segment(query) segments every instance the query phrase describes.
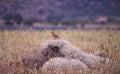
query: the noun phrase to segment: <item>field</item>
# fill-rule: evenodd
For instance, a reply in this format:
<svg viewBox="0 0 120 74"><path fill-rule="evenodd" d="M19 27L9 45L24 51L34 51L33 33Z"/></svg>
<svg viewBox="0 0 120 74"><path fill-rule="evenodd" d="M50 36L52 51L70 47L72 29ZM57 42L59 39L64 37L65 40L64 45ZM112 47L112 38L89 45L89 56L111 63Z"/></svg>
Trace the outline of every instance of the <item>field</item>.
<svg viewBox="0 0 120 74"><path fill-rule="evenodd" d="M48 31L37 31L29 30L25 31L21 30L19 31L0 31L0 74L40 74L40 71L36 70L31 70L23 66L24 65L20 63L21 59L20 57L24 54L31 53L29 52L34 52L35 50L40 48L46 40L53 39L51 35L51 31L47 30ZM86 52L92 52L96 50L101 50L101 56L106 57L108 57L113 60L112 61L111 63L102 67L102 69L95 68L88 73L89 74L120 74L120 38L120 31L112 31L108 30L96 31L88 31L72 30L74 31L68 30L64 31L58 30L60 31L55 31L55 33L59 34L60 37L64 39L69 41L77 47Z"/></svg>

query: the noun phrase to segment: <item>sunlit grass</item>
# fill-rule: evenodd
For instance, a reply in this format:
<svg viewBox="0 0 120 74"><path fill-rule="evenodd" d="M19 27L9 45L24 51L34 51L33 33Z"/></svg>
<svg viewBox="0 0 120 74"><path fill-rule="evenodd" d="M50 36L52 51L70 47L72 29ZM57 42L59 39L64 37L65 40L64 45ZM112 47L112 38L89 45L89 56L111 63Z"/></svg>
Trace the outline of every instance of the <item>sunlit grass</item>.
<svg viewBox="0 0 120 74"><path fill-rule="evenodd" d="M101 56L106 57L108 57L116 61L120 61L120 31L105 31L107 30L101 31L87 31L73 30L75 31L68 30L64 31L60 30L58 31L53 31L57 34L62 38L69 41L77 47L86 52L93 52L95 50L101 50L102 52ZM20 56L24 53L27 53L32 52L37 49L41 47L46 40L53 39L51 35L51 31L47 30L48 31L35 31L31 30L25 31L22 30L18 31L0 31L0 62L2 62L2 63L11 61L20 60ZM26 71L27 70L23 68L21 69L25 71L23 73L27 72L30 73L32 72L28 70ZM119 63L115 63L118 65L119 66ZM120 67L116 67L118 68L116 69L120 68ZM20 71L19 69L18 73ZM7 68L10 66L6 67ZM1 66L0 69L2 68ZM15 73L17 73L16 71Z"/></svg>

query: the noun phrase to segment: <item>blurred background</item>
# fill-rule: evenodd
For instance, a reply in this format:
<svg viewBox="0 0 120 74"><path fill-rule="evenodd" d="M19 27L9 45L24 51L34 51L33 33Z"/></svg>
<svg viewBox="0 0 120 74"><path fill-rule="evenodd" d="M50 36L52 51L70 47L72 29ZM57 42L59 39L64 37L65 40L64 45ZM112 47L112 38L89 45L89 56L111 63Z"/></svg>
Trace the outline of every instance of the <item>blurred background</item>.
<svg viewBox="0 0 120 74"><path fill-rule="evenodd" d="M26 29L43 30L48 30L48 29L52 30L56 30L63 29L61 30L72 29L91 30L98 30L107 29L120 30L120 0L0 0L0 30L13 30Z"/></svg>

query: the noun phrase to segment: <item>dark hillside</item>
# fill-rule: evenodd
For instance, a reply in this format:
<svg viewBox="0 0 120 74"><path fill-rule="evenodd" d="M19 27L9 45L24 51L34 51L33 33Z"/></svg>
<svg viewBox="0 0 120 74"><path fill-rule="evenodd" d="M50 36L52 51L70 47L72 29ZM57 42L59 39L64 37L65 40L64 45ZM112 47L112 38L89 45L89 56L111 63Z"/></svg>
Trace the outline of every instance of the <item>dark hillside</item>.
<svg viewBox="0 0 120 74"><path fill-rule="evenodd" d="M7 13L20 13L22 15L23 19L32 19L41 21L48 22L56 22L65 20L80 21L84 22L85 21L94 21L97 17L102 16L106 16L113 19L114 18L115 20L116 16L119 20L120 22L119 16L120 18L120 0L0 0L0 17Z"/></svg>

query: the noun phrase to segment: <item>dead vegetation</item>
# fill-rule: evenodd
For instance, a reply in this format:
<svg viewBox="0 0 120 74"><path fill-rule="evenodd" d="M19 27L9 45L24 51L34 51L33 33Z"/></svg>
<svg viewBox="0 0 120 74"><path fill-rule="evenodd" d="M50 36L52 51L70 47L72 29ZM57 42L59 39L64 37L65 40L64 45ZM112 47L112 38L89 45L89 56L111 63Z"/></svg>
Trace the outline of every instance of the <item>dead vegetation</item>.
<svg viewBox="0 0 120 74"><path fill-rule="evenodd" d="M21 61L21 55L26 54L32 52L34 52L34 50L40 48L43 42L47 40L51 39L50 32L51 31L1 31L0 34L0 73L3 74L38 74L42 74L40 70L32 69L32 70L23 65L23 64ZM98 49L102 51L101 52L100 56L104 57L108 57L112 60L109 64L103 65L102 65L99 67L95 67L91 68L91 70L86 74L119 74L120 72L120 62L119 64L120 58L120 32L118 31L56 31L56 33L59 32L61 37L63 38L70 41L73 44L80 48L84 51L89 52L93 52L93 51Z"/></svg>

